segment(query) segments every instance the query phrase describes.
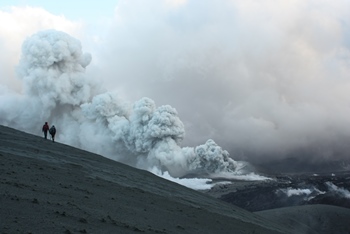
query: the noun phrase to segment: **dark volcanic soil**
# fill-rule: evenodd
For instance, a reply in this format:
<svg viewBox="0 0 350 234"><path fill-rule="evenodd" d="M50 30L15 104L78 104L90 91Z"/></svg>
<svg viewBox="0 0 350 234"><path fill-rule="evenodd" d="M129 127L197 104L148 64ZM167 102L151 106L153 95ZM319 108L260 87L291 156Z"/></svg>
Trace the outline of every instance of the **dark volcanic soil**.
<svg viewBox="0 0 350 234"><path fill-rule="evenodd" d="M311 234L350 233L348 222L350 218L350 209L323 205L296 206L254 213L212 197L214 195L224 200L236 202L252 210L258 210L263 207L272 208L273 202L282 201L277 190L286 189L293 186L318 186L319 191L328 190L345 197L347 190L339 188L348 186L348 179L344 176L340 179L330 180L330 176L308 177L304 179L281 177L274 181L262 182L238 182L213 189L210 195L195 191L160 178L146 171L139 170L92 153L57 143L9 128L0 125L0 233L165 233L227 233L292 234L307 233ZM316 201L316 197L321 201L332 201L327 192L321 193L314 189L317 196L309 201Z"/></svg>
<svg viewBox="0 0 350 234"><path fill-rule="evenodd" d="M137 233L259 233L290 233L289 229L279 225L260 216L201 193L160 178L146 171L136 169L111 160L101 156L51 141L6 127L0 126L0 233Z"/></svg>

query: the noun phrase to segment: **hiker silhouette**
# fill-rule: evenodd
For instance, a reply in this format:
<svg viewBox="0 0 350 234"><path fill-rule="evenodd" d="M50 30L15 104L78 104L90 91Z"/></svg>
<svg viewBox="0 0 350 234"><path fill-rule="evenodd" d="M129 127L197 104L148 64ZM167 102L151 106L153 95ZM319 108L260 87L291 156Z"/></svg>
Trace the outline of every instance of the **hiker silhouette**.
<svg viewBox="0 0 350 234"><path fill-rule="evenodd" d="M52 126L49 130L49 132L51 136L53 143L54 141L55 136L56 132L56 129L54 125L52 125Z"/></svg>
<svg viewBox="0 0 350 234"><path fill-rule="evenodd" d="M46 121L42 128L42 132L44 133L44 138L47 139L47 133L49 129L49 126L47 122Z"/></svg>

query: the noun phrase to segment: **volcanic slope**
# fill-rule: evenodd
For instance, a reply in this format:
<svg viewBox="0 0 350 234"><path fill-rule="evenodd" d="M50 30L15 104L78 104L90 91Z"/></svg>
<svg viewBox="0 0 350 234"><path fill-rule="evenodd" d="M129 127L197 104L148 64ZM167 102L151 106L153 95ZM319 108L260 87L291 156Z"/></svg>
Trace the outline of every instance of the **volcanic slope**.
<svg viewBox="0 0 350 234"><path fill-rule="evenodd" d="M350 219L350 209L335 206L325 205L305 205L306 206L283 207L285 208L274 209L257 212L256 213L261 215L274 221L293 229L294 233L313 233L322 234L320 233L328 234L332 233L337 234L349 234L350 232L349 217Z"/></svg>
<svg viewBox="0 0 350 234"><path fill-rule="evenodd" d="M286 229L259 216L206 195L160 178L146 171L136 169L97 155L62 144L6 127L0 126L0 199L1 203L0 216L1 223L0 227L1 233L132 233L136 232L153 233L280 233L286 233Z"/></svg>
<svg viewBox="0 0 350 234"><path fill-rule="evenodd" d="M226 203L208 195L187 188L160 178L146 171L136 169L101 156L48 140L4 126L0 126L0 233L7 233L162 233L296 233L291 226L282 221L280 225L268 217L263 217ZM307 227L298 230L308 230L314 233Z"/></svg>

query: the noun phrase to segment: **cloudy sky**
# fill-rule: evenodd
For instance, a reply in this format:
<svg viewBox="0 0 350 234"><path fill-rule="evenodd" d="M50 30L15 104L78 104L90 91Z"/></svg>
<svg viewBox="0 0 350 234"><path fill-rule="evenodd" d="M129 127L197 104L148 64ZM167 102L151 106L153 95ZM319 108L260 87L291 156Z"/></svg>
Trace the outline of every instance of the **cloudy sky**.
<svg viewBox="0 0 350 234"><path fill-rule="evenodd" d="M159 106L168 104L176 109L186 131L182 146L193 146L201 144L210 138L230 152L231 157L239 159L251 159L282 158L301 154L314 158L348 157L350 143L350 2L346 0L302 0L288 1L266 0L225 0L221 1L203 0L124 0L94 1L84 0L66 1L13 0L0 2L0 92L22 92L23 85L16 72L16 67L19 63L23 41L40 30L53 29L65 32L80 40L83 51L92 54L92 61L86 69L86 76L97 81L108 91L117 91L122 98L132 103L143 97L149 97Z"/></svg>

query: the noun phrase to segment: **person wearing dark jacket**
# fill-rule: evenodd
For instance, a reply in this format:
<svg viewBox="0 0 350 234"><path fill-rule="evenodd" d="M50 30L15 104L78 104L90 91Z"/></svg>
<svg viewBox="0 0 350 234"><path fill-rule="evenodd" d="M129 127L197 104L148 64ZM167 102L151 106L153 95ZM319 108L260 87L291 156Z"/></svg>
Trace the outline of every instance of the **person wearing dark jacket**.
<svg viewBox="0 0 350 234"><path fill-rule="evenodd" d="M50 136L51 134L52 142L54 142L55 135L56 133L56 129L54 125L49 129Z"/></svg>
<svg viewBox="0 0 350 234"><path fill-rule="evenodd" d="M47 133L49 129L49 126L47 122L46 121L42 128L42 132L44 133L44 138L47 139Z"/></svg>

